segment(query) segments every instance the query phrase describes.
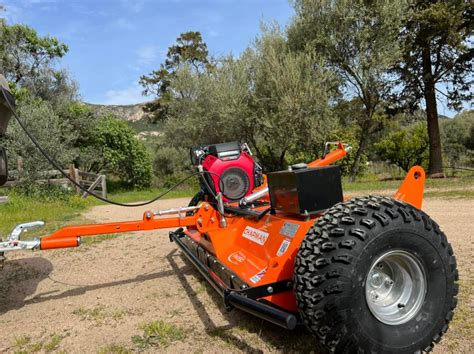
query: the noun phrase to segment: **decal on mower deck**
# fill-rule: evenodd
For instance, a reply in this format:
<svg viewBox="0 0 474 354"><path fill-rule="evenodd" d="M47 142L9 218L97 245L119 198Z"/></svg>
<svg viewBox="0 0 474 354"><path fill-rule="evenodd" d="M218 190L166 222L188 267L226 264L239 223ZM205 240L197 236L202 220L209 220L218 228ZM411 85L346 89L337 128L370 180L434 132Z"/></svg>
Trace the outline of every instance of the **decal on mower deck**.
<svg viewBox="0 0 474 354"><path fill-rule="evenodd" d="M264 268L252 277L250 279L251 282L255 284L257 283L263 278L267 271L267 268Z"/></svg>
<svg viewBox="0 0 474 354"><path fill-rule="evenodd" d="M234 264L238 265L242 263L246 260L246 256L239 251L236 251L228 256L228 261Z"/></svg>
<svg viewBox="0 0 474 354"><path fill-rule="evenodd" d="M269 233L263 231L249 226L247 226L244 230L242 234L243 237L253 242L263 246L267 240L269 236Z"/></svg>
<svg viewBox="0 0 474 354"><path fill-rule="evenodd" d="M301 225L289 222L284 222L284 223L280 231L280 234L284 236L286 236L292 238L295 236L300 226Z"/></svg>
<svg viewBox="0 0 474 354"><path fill-rule="evenodd" d="M277 255L278 257L284 254L288 249L291 242L290 240L285 239L281 244L278 250Z"/></svg>

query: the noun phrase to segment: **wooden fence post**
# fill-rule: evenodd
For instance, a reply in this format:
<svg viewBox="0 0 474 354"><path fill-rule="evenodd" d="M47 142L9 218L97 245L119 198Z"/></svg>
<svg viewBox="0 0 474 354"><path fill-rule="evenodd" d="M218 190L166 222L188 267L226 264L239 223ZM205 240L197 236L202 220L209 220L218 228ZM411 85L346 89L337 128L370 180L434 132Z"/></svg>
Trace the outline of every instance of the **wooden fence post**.
<svg viewBox="0 0 474 354"><path fill-rule="evenodd" d="M74 164L70 164L69 167L69 175L71 179L77 183L80 183L79 178L78 171L75 167ZM74 185L71 186L76 190L77 193L80 193L80 188Z"/></svg>
<svg viewBox="0 0 474 354"><path fill-rule="evenodd" d="M101 175L101 182L102 196L103 198L107 198L107 188L106 179L106 175Z"/></svg>
<svg viewBox="0 0 474 354"><path fill-rule="evenodd" d="M22 180L21 179L23 175L24 169L24 163L22 157L18 157L17 162L18 180Z"/></svg>

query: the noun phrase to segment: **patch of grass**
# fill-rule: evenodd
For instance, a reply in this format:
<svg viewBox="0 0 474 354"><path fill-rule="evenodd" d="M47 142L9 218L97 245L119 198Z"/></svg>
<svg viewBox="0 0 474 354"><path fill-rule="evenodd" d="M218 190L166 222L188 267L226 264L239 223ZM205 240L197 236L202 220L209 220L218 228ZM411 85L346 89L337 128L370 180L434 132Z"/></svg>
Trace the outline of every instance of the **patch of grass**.
<svg viewBox="0 0 474 354"><path fill-rule="evenodd" d="M9 198L8 202L0 205L0 213L1 217L0 230L0 235L7 235L17 224L37 220L41 220L47 223L45 227L28 233L28 236L33 236L39 234L43 234L51 232L55 230L59 227L79 216L79 213L92 204L87 200L82 200L77 196L72 197L67 200L58 200L46 201L24 196L14 192L9 194Z"/></svg>
<svg viewBox="0 0 474 354"><path fill-rule="evenodd" d="M39 352L42 348L42 343L38 343L32 342L30 337L28 336L22 336L15 338L14 345L13 344L14 352L17 354L22 354Z"/></svg>
<svg viewBox="0 0 474 354"><path fill-rule="evenodd" d="M29 353L33 353L42 351L45 352L49 352L54 350L58 348L61 341L62 337L56 334L52 334L47 342L33 342L29 336L22 336L15 338L13 346L14 352L18 354Z"/></svg>
<svg viewBox="0 0 474 354"><path fill-rule="evenodd" d="M470 198L474 198L474 190L449 190L445 191L429 191L425 192L424 197L431 198L465 198L469 199Z"/></svg>
<svg viewBox="0 0 474 354"><path fill-rule="evenodd" d="M23 335L23 336L16 337L14 340L13 347L15 353L18 354L27 353L29 352L29 348L31 344L31 338L28 336Z"/></svg>
<svg viewBox="0 0 474 354"><path fill-rule="evenodd" d="M88 320L99 321L105 318L105 308L101 306L97 306L99 307L89 308L80 308L73 310L73 314L78 316L83 320Z"/></svg>
<svg viewBox="0 0 474 354"><path fill-rule="evenodd" d="M347 192L367 192L371 193L382 190L391 190L396 191L402 182L402 180L382 181L372 178L361 179L360 181L354 182L350 182L347 178L343 178L343 189ZM448 189L453 188L458 189L469 189L465 187L473 184L474 178L467 176L439 179L427 179L425 183L425 188L440 189Z"/></svg>
<svg viewBox="0 0 474 354"><path fill-rule="evenodd" d="M114 309L110 311L110 316L112 319L117 321L123 318L125 314L125 312L123 310L119 309Z"/></svg>
<svg viewBox="0 0 474 354"><path fill-rule="evenodd" d="M72 311L73 314L79 316L81 320L86 321L91 321L100 324L108 320L112 320L116 321L120 320L124 317L125 313L122 309L108 309L103 306L97 306L92 308L78 308Z"/></svg>
<svg viewBox="0 0 474 354"><path fill-rule="evenodd" d="M168 316L171 318L176 317L180 317L184 312L184 311L177 309L173 309L175 310L171 310L167 312Z"/></svg>
<svg viewBox="0 0 474 354"><path fill-rule="evenodd" d="M144 201L152 199L163 193L168 188L148 188L150 189L134 190L126 190L114 192L109 194L108 197L110 199L118 202L127 203L140 201ZM163 199L177 198L188 197L190 198L196 193L197 189L192 187L185 186L185 187L174 190L164 196Z"/></svg>
<svg viewBox="0 0 474 354"><path fill-rule="evenodd" d="M451 352L460 352L460 346L473 339L474 337L474 321L472 317L472 302L473 300L472 295L474 292L474 281L469 279L467 280L463 280L459 282L459 287L458 304L455 310L453 319L450 324L450 328L443 341L447 346Z"/></svg>
<svg viewBox="0 0 474 354"><path fill-rule="evenodd" d="M132 353L132 351L126 347L122 345L118 344L110 344L98 350L97 354L128 354Z"/></svg>
<svg viewBox="0 0 474 354"><path fill-rule="evenodd" d="M62 338L60 335L54 334L53 334L48 342L47 342L43 345L43 349L44 349L47 351L52 351L58 348Z"/></svg>
<svg viewBox="0 0 474 354"><path fill-rule="evenodd" d="M142 325L141 328L143 331L143 336L136 335L131 338L136 347L140 349L145 349L151 346L161 346L166 347L172 342L184 339L185 335L185 331L182 329L172 324L169 324L161 320L155 321Z"/></svg>

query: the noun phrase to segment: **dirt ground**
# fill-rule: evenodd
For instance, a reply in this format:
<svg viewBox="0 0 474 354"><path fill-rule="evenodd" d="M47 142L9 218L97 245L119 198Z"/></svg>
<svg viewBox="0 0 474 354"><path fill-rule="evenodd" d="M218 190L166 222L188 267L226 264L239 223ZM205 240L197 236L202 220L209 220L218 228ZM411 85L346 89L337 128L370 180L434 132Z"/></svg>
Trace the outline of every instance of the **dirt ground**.
<svg viewBox="0 0 474 354"><path fill-rule="evenodd" d="M77 249L11 255L0 275L0 352L61 351L71 353L125 353L129 351L165 352L317 352L313 338L302 330L296 333L286 331L236 310L227 313L220 299L168 239L167 230L148 233L129 234L88 245L84 245ZM474 199L443 199L427 198L423 209L439 223L455 249L462 280L461 285L466 292L472 291L472 271L474 216ZM435 349L436 353L455 352L472 352L474 345L472 336L473 298L468 292L461 300L458 306L463 308L456 323ZM102 222L139 219L143 210L104 206L98 206L85 213L84 217L92 221ZM174 199L155 203L153 210L187 204L188 199ZM152 326L162 336L156 342L146 334ZM466 332L466 326L472 329Z"/></svg>

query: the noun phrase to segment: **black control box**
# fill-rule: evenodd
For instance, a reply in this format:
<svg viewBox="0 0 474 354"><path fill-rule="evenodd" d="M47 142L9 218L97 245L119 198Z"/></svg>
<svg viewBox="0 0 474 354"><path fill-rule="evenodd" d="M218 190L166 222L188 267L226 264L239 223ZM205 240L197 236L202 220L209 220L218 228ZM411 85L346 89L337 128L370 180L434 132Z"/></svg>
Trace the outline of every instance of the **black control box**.
<svg viewBox="0 0 474 354"><path fill-rule="evenodd" d="M328 167L307 168L274 172L267 175L269 191L272 209L290 214L304 215L313 214L329 208L343 200L340 166L326 166Z"/></svg>

